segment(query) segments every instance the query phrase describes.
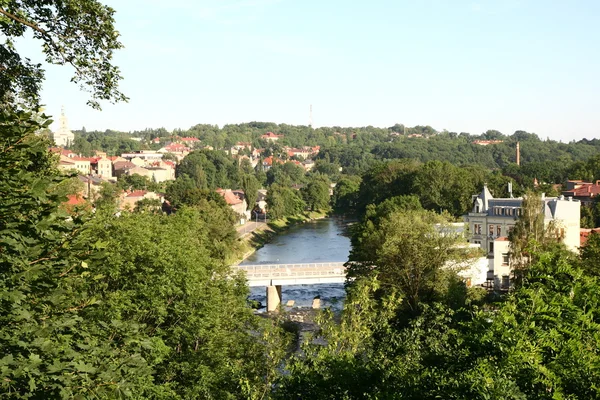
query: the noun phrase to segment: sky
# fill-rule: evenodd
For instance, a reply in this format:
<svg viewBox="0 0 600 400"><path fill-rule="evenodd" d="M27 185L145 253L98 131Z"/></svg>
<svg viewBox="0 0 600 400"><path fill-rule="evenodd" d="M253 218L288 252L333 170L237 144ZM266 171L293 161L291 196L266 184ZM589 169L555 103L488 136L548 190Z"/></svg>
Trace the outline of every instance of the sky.
<svg viewBox="0 0 600 400"><path fill-rule="evenodd" d="M116 26L125 47L114 58L124 77L120 88L130 99L128 103L102 103L102 112L86 106L87 94L69 81L74 71L69 67L48 66L42 97L47 113L57 116L64 105L71 129L113 129L125 131L162 127L186 129L198 123L223 124L256 121L308 125L310 104L313 108L313 126L355 126L430 125L436 129L479 134L493 128L509 135L518 129L536 133L542 138L566 141L600 137L599 95L600 91L600 1L522 0L369 0L100 0L116 9ZM25 43L24 49L34 60L42 60L40 44Z"/></svg>

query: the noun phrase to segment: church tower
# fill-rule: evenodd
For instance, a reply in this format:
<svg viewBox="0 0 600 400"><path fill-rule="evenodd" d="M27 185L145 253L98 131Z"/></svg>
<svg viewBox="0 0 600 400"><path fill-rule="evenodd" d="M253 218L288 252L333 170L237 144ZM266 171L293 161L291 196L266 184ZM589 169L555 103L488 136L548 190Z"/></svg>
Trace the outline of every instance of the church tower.
<svg viewBox="0 0 600 400"><path fill-rule="evenodd" d="M74 134L69 130L68 125L67 119L64 110L64 105L61 111L61 116L59 121L60 123L59 129L54 133L54 140L56 145L60 147L68 147L72 145L74 140Z"/></svg>

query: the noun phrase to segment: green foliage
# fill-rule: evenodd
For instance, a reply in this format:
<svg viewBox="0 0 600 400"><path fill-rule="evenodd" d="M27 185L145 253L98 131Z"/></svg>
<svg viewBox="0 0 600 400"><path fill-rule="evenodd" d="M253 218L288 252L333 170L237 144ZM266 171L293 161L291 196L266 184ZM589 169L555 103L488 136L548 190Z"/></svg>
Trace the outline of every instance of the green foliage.
<svg viewBox="0 0 600 400"><path fill-rule="evenodd" d="M181 177L186 176L192 179L197 187L201 189L209 189L214 190L218 188L230 188L239 184L240 180L240 171L236 162L224 153L219 151L201 150L196 150L187 155L176 168L176 176Z"/></svg>
<svg viewBox="0 0 600 400"><path fill-rule="evenodd" d="M311 211L321 211L328 212L330 209L330 182L326 175L314 174L309 179L309 181L300 191L307 208Z"/></svg>
<svg viewBox="0 0 600 400"><path fill-rule="evenodd" d="M137 340L136 327L132 325L112 327L110 323L100 325L97 320L83 318L83 314L98 304L99 299L85 289L96 275L91 274L87 260L91 252L102 253L102 243L92 241L83 243L75 241L85 223L81 216L68 217L58 209L63 198L56 187L65 179L55 168L56 159L46 151L49 143L34 133L40 128L29 113L3 111L0 117L0 153L0 213L1 217L0 233L0 353L4 354L0 362L0 384L2 393L10 393L12 398L72 398L76 396L120 396L131 392L132 387L150 382L147 361L135 355L141 351L141 344ZM104 340L118 331L123 341L118 343Z"/></svg>
<svg viewBox="0 0 600 400"><path fill-rule="evenodd" d="M260 184L254 175L248 174L244 174L241 178L241 187L244 192L247 204L248 210L252 210L255 206L258 195L258 191L260 188Z"/></svg>
<svg viewBox="0 0 600 400"><path fill-rule="evenodd" d="M272 184L268 191L266 200L268 207L267 214L268 212L268 218L275 220L290 216L300 215L305 210L305 204L298 191L286 186L278 184Z"/></svg>
<svg viewBox="0 0 600 400"><path fill-rule="evenodd" d="M535 264L527 271L522 285L494 310L479 310L472 308L469 313L458 312L437 304L424 305L422 313L405 324L396 324L397 309L402 308L403 299L394 291L380 296L380 282L375 278L357 280L350 290L340 322L336 324L331 313L325 313L320 319L319 341L303 343L304 357L294 357L289 366L290 374L282 377L275 398L366 399L520 399L594 399L600 396L600 383L598 340L600 325L598 310L600 300L598 280L587 277L575 267L567 253L557 251L539 255Z"/></svg>
<svg viewBox="0 0 600 400"><path fill-rule="evenodd" d="M6 398L136 398L177 399L200 398L262 398L270 389L286 347L280 332L270 321L255 317L246 303L248 290L243 277L233 275L229 268L236 240L229 207L220 207L215 201L203 199L190 208L182 206L175 215L158 215L150 212L124 213L116 218L112 207L99 207L94 215L76 214L70 217L60 211L61 191L57 189L65 178L55 169L56 158L47 152L48 142L34 133L41 126L31 120L32 114L3 112L0 121L0 216L0 373L0 390Z"/></svg>
<svg viewBox="0 0 600 400"><path fill-rule="evenodd" d="M25 101L29 107L37 108L43 75L43 70L40 64L34 64L28 59L20 56L16 48L16 44L20 38L31 35L34 39L42 43L47 63L59 65L70 64L76 70L72 80L91 93L91 98L87 103L95 108L99 108L98 100L127 101L126 97L118 91L117 86L121 78L118 68L111 63L114 51L120 49L123 45L118 41L119 35L114 26L114 10L94 0L83 0L69 1L53 0L41 2L34 0L3 0L0 4L0 31L5 39L0 45L0 57L4 69L0 77L0 100L14 102Z"/></svg>
<svg viewBox="0 0 600 400"><path fill-rule="evenodd" d="M331 202L335 211L339 213L343 213L350 214L355 213L358 197L359 187L360 189L361 177L352 175L350 176L344 176L339 180L334 188Z"/></svg>
<svg viewBox="0 0 600 400"><path fill-rule="evenodd" d="M176 209L183 206L197 206L201 204L205 201L210 201L221 207L225 207L227 206L223 198L219 194L214 191L197 187L195 181L187 175L185 175L169 183L166 190L165 197L171 204Z"/></svg>
<svg viewBox="0 0 600 400"><path fill-rule="evenodd" d="M131 134L112 130L107 130L103 132L97 131L84 132L80 131L74 131L75 137L71 150L76 153L86 156L90 156L94 155L94 150L100 150L105 152L109 155L119 155L123 153L128 153L144 149L144 147L140 142L133 140Z"/></svg>
<svg viewBox="0 0 600 400"><path fill-rule="evenodd" d="M403 211L393 211L380 219L366 220L354 233L350 264L348 268L348 277L352 279L376 274L381 284L381 291L388 293L399 290L405 300L406 311L410 314L419 314L422 302L440 301L447 296L457 271L447 265L451 261L458 263L476 255L459 246L464 240L460 233L456 233L444 217L430 211L408 209ZM410 203L404 201L405 207L411 207Z"/></svg>
<svg viewBox="0 0 600 400"><path fill-rule="evenodd" d="M582 246L580 251L581 263L582 268L588 275L593 276L600 277L600 233L592 232L589 236L584 246Z"/></svg>
<svg viewBox="0 0 600 400"><path fill-rule="evenodd" d="M301 184L305 182L305 172L302 167L291 162L287 162L283 164L279 164L275 163L266 173L267 179L267 184L271 185L275 183L284 185Z"/></svg>
<svg viewBox="0 0 600 400"><path fill-rule="evenodd" d="M521 206L519 218L509 235L510 245L510 264L513 271L514 280L517 285L521 283L524 272L528 269L530 265L536 262L537 255L545 251L554 247L565 247L562 243L563 238L560 227L556 225L553 221L547 225L544 222L545 217L544 212L544 204L540 196L532 192L528 192L524 198Z"/></svg>
<svg viewBox="0 0 600 400"><path fill-rule="evenodd" d="M119 179L116 186L122 190L148 190L152 182L145 176L137 174L133 174L131 175L122 175L120 179Z"/></svg>

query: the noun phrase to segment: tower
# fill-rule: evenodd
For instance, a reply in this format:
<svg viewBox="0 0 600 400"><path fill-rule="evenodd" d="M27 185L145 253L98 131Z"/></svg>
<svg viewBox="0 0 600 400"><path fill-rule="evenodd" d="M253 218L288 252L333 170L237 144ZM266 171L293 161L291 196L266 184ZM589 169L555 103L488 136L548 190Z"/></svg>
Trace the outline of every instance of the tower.
<svg viewBox="0 0 600 400"><path fill-rule="evenodd" d="M309 114L309 121L308 126L311 127L312 127L313 122L312 109L312 104L310 105Z"/></svg>
<svg viewBox="0 0 600 400"><path fill-rule="evenodd" d="M517 142L516 147L516 163L519 167L520 165L520 144L521 143Z"/></svg>
<svg viewBox="0 0 600 400"><path fill-rule="evenodd" d="M73 144L74 138L74 134L69 130L68 125L67 119L65 115L64 105L61 110L61 116L59 121L60 123L59 128L54 134L54 140L56 145L62 147L67 147Z"/></svg>

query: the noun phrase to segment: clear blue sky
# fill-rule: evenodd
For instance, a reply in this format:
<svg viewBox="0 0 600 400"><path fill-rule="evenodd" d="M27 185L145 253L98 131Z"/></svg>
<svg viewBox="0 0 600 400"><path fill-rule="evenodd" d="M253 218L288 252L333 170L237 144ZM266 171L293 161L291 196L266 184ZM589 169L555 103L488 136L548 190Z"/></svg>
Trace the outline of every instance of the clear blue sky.
<svg viewBox="0 0 600 400"><path fill-rule="evenodd" d="M510 134L519 129L537 133L540 137L566 141L600 136L600 1L455 0L369 1L327 0L103 0L117 10L116 20L125 48L114 58L125 78L120 88L131 98L129 104L104 104L102 113L86 107L86 95L68 81L73 71L68 67L49 67L42 97L49 113L57 115L64 104L72 128L133 130L148 127L187 128L197 123L224 124L257 120L293 124L308 124L309 104L313 105L314 126L390 126L396 123L430 125L437 129L477 134L491 128Z"/></svg>

